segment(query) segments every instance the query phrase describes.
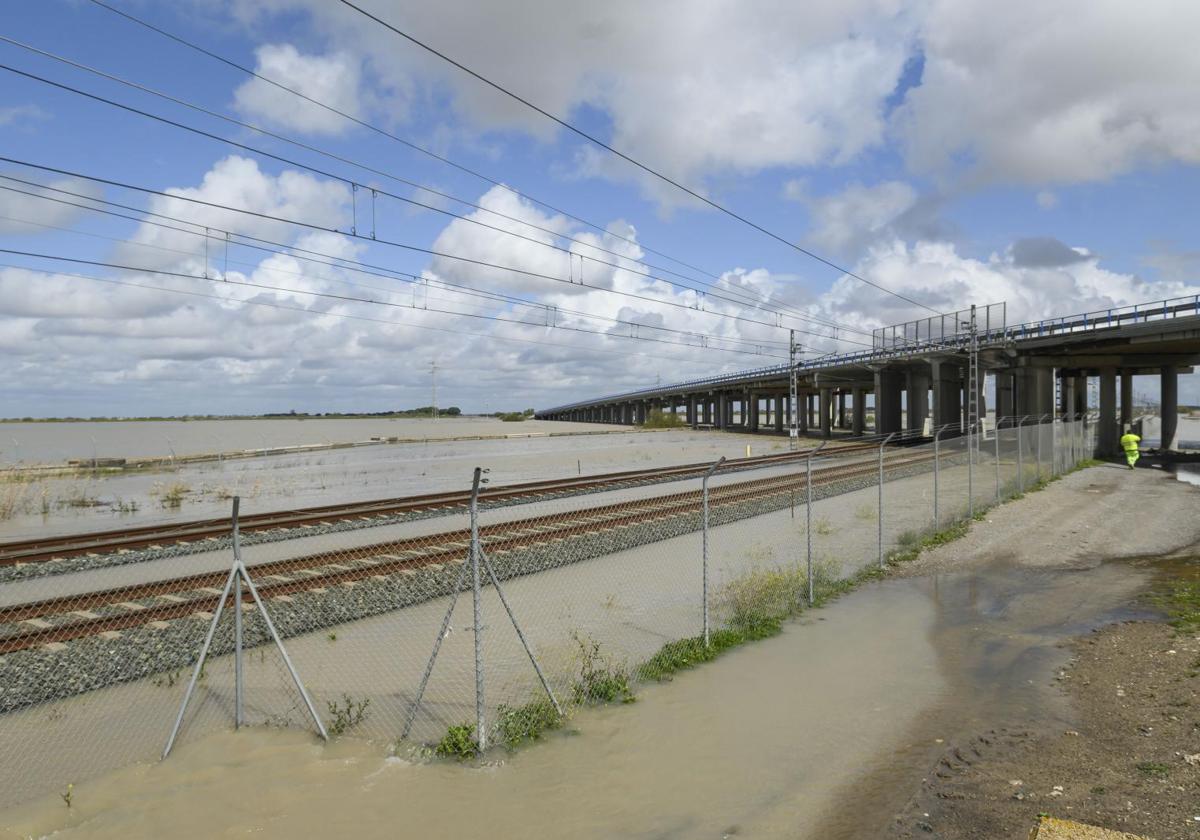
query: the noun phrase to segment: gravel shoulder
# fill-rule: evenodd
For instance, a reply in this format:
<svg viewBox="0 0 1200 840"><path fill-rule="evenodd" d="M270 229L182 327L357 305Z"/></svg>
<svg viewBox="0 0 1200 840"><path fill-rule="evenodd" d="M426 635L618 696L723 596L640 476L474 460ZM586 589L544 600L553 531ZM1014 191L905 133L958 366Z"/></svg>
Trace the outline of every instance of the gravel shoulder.
<svg viewBox="0 0 1200 840"><path fill-rule="evenodd" d="M1129 599L1129 613L1146 617L1066 633L1061 643L1066 661L1041 670L1039 686L1048 706L1065 702L1067 717L994 709L959 728L929 752L919 778L909 777L910 797L884 834L893 838L1026 838L1042 813L1162 840L1200 838L1200 634L1173 629L1154 609L1156 591L1182 579L1200 580L1197 546L1200 536L1200 491L1152 468L1133 472L1106 465L1071 474L1049 488L993 510L962 539L926 552L897 573L902 576L945 576L1000 568L1091 573L1103 564L1124 563L1151 572L1152 584ZM1064 610L1047 609L1045 624L1071 626ZM961 672L957 678L965 688L973 675Z"/></svg>
<svg viewBox="0 0 1200 840"><path fill-rule="evenodd" d="M1129 470L1114 464L1105 464L1067 475L1047 488L989 510L983 521L973 525L965 537L922 553L916 560L901 567L893 574L906 577L967 571L1000 562L1033 568L1090 568L1109 560L1166 556L1200 548L1200 488L1186 484L1157 469Z"/></svg>

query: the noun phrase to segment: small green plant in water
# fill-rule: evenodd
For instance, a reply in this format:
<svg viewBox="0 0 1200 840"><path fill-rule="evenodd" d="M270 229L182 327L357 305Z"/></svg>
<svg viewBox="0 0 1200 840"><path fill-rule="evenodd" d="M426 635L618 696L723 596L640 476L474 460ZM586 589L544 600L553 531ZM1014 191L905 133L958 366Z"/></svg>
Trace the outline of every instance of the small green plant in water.
<svg viewBox="0 0 1200 840"><path fill-rule="evenodd" d="M666 643L656 654L639 666L636 673L639 679L649 681L662 681L667 680L678 671L688 669L700 664L714 660L724 652L740 645L754 638L742 630L725 628L710 633L709 645L705 645L703 637L699 636Z"/></svg>
<svg viewBox="0 0 1200 840"><path fill-rule="evenodd" d="M329 632L327 635L328 640L331 642L337 642L337 636L336 632Z"/></svg>
<svg viewBox="0 0 1200 840"><path fill-rule="evenodd" d="M343 703L332 701L327 704L332 718L329 724L329 730L334 736L338 736L362 722L367 716L367 710L370 704L370 698L364 698L358 701L353 700L349 695L343 695Z"/></svg>
<svg viewBox="0 0 1200 840"><path fill-rule="evenodd" d="M73 784L69 783L66 788L65 792L61 793L60 796L68 808L72 807L73 791Z"/></svg>
<svg viewBox="0 0 1200 840"><path fill-rule="evenodd" d="M478 745L474 738L475 728L473 724L463 723L463 724L449 726L446 734L435 747L434 751L437 756L445 758L455 758L461 761L470 760L478 755Z"/></svg>
<svg viewBox="0 0 1200 840"><path fill-rule="evenodd" d="M600 644L589 637L581 637L577 632L572 635L580 649L580 675L573 688L574 702L579 705L585 705L620 702L629 703L636 699L630 684L628 671L600 653Z"/></svg>
<svg viewBox="0 0 1200 840"><path fill-rule="evenodd" d="M1192 633L1200 630L1200 581L1177 581L1173 583L1170 591L1163 600L1172 627L1183 633Z"/></svg>
<svg viewBox="0 0 1200 840"><path fill-rule="evenodd" d="M524 742L539 740L545 732L562 727L563 720L552 702L547 699L538 699L521 706L511 707L503 704L499 706L495 731L498 738L511 751Z"/></svg>

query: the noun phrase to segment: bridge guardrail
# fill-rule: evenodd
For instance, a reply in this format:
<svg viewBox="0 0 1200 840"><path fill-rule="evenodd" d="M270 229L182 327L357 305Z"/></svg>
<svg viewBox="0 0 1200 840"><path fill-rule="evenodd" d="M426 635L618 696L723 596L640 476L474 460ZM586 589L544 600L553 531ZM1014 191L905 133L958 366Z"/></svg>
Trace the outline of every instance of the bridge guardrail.
<svg viewBox="0 0 1200 840"><path fill-rule="evenodd" d="M988 328L987 324L977 333L980 347L1051 336L1101 330L1130 324L1200 315L1200 295L1185 296L1104 309L1013 325ZM799 362L798 369L802 371L831 366L882 361L940 349L960 349L969 342L969 334L955 333L922 341L905 341L888 348L867 350L835 355L831 354ZM771 377L788 373L789 365L783 364L717 375L560 405L535 412L538 416L588 406L691 389L700 386L718 386L727 382Z"/></svg>

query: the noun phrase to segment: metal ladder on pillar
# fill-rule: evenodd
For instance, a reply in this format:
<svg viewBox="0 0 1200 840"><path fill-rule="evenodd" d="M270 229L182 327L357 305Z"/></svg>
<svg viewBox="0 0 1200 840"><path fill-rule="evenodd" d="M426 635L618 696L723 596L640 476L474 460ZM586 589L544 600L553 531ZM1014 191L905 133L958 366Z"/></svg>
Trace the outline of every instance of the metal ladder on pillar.
<svg viewBox="0 0 1200 840"><path fill-rule="evenodd" d="M789 450L797 449L798 441L798 375L796 353L795 330L790 330L789 353L790 384L789 391L790 396L789 407Z"/></svg>

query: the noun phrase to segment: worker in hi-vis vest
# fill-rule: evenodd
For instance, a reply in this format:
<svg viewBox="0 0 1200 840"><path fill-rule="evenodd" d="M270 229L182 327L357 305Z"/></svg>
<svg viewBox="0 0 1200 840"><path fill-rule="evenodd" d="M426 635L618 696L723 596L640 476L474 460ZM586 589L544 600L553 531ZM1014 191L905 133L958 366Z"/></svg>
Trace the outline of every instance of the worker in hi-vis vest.
<svg viewBox="0 0 1200 840"><path fill-rule="evenodd" d="M1138 445L1141 439L1139 436L1133 433L1130 427L1122 437L1121 435L1120 442L1125 454L1129 469L1133 470L1140 456Z"/></svg>

